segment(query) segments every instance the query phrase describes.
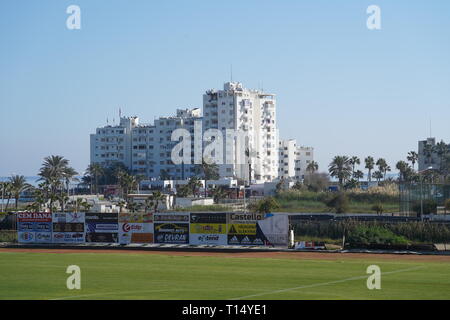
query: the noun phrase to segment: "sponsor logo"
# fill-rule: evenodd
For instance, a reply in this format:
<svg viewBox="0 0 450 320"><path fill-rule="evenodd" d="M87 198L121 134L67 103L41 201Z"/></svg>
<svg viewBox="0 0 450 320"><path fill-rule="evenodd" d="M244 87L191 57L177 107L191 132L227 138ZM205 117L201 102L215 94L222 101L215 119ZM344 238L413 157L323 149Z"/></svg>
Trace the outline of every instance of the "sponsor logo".
<svg viewBox="0 0 450 320"><path fill-rule="evenodd" d="M202 235L198 237L198 240L203 242L212 241L219 241L219 235Z"/></svg>
<svg viewBox="0 0 450 320"><path fill-rule="evenodd" d="M253 242L253 244L263 245L264 243L260 238L256 238Z"/></svg>
<svg viewBox="0 0 450 320"><path fill-rule="evenodd" d="M34 238L34 234L29 232L23 232L21 235L21 239L24 241L32 241Z"/></svg>
<svg viewBox="0 0 450 320"><path fill-rule="evenodd" d="M239 221L247 221L264 220L264 214L254 213L246 213L248 214L240 213L233 213L230 215L230 219L232 220Z"/></svg>
<svg viewBox="0 0 450 320"><path fill-rule="evenodd" d="M125 232L130 232L131 228L131 227L128 223L124 223L122 226L122 231Z"/></svg>
<svg viewBox="0 0 450 320"><path fill-rule="evenodd" d="M241 240L241 244L252 244L252 241L246 236Z"/></svg>
<svg viewBox="0 0 450 320"><path fill-rule="evenodd" d="M236 236L233 236L229 241L230 244L238 244L240 243Z"/></svg>
<svg viewBox="0 0 450 320"><path fill-rule="evenodd" d="M51 233L36 233L36 240L41 241L50 241L51 239Z"/></svg>
<svg viewBox="0 0 450 320"><path fill-rule="evenodd" d="M232 224L230 225L228 233L231 235L231 234L248 235L256 235L256 224L254 223L252 224Z"/></svg>

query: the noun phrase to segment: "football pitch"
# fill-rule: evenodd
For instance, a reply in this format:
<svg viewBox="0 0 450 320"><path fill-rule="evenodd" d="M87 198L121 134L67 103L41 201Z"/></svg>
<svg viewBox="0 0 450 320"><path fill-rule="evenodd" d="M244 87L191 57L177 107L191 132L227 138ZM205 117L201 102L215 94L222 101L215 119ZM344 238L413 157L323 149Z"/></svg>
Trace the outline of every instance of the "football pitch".
<svg viewBox="0 0 450 320"><path fill-rule="evenodd" d="M254 257L250 254L238 255L234 254L196 255L180 252L176 254L161 252L146 253L134 252L57 252L19 252L12 250L1 250L0 255L0 299L61 299L66 300L83 299L234 299L238 300L295 299L450 299L450 256L437 259L420 257L416 259L412 257L387 258L382 255L368 255L347 256L335 254L325 259L318 253L311 255L302 255L298 253L276 255L260 253ZM81 271L81 290L69 290L66 286L67 279L70 275L65 272L69 265L78 265ZM378 265L381 270L381 289L368 290L366 268L371 265Z"/></svg>

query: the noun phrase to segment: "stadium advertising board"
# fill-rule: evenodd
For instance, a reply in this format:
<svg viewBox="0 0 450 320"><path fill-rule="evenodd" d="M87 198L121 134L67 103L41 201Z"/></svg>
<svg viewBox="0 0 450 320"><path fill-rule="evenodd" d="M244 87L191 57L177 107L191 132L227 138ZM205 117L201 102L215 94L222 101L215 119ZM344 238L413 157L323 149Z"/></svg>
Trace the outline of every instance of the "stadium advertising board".
<svg viewBox="0 0 450 320"><path fill-rule="evenodd" d="M52 242L52 213L24 212L18 212L17 215L17 219L18 241L21 243L48 243Z"/></svg>
<svg viewBox="0 0 450 320"><path fill-rule="evenodd" d="M52 213L52 243L85 243L85 213L75 212L60 213Z"/></svg>
<svg viewBox="0 0 450 320"><path fill-rule="evenodd" d="M169 214L155 214L154 219L155 243L176 244L189 244L189 228L190 214Z"/></svg>
<svg viewBox="0 0 450 320"><path fill-rule="evenodd" d="M118 215L117 213L86 213L85 219L86 231L86 242L114 243L118 243L118 234L119 230Z"/></svg>
<svg viewBox="0 0 450 320"><path fill-rule="evenodd" d="M227 245L227 234L226 213L190 213L190 226L189 243L195 245Z"/></svg>
<svg viewBox="0 0 450 320"><path fill-rule="evenodd" d="M281 245L283 246L288 244L288 219L287 215L250 213L231 213L228 215L227 234L228 245L255 245L262 246Z"/></svg>
<svg viewBox="0 0 450 320"><path fill-rule="evenodd" d="M259 228L266 238L270 244L277 246L287 246L289 241L289 219L287 214L266 214L265 219L257 222Z"/></svg>
<svg viewBox="0 0 450 320"><path fill-rule="evenodd" d="M123 213L119 215L119 243L123 244L136 243L153 243L154 241L153 213L139 214L127 213Z"/></svg>

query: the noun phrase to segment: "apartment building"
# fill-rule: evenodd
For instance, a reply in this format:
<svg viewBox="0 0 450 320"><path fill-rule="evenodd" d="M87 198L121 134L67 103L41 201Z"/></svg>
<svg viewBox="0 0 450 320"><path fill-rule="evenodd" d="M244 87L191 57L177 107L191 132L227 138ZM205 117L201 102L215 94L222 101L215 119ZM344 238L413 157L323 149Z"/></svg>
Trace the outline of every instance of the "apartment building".
<svg viewBox="0 0 450 320"><path fill-rule="evenodd" d="M304 178L306 173L306 169L309 163L311 163L314 159L314 149L311 147L298 146L295 139L291 139L287 140L279 140L279 172L278 177L281 178L294 180L298 181L302 181Z"/></svg>
<svg viewBox="0 0 450 320"><path fill-rule="evenodd" d="M441 165L441 151L439 150L438 143L436 143L436 138L432 137L418 142L418 170L420 171L425 170L431 167L433 169L440 169ZM448 151L446 152L450 153L450 143L443 147L446 147Z"/></svg>
<svg viewBox="0 0 450 320"><path fill-rule="evenodd" d="M133 173L143 175L152 178L168 179L169 178L183 180L194 175L195 171L193 155L194 146L192 142L191 162L184 164L174 164L171 157L172 149L179 142L171 140L173 131L180 128L186 129L193 137L194 133L194 127L195 121L202 122L201 111L198 107L193 109L177 109L175 116L161 117L155 120L153 124L136 125L132 130L132 163L131 168Z"/></svg>
<svg viewBox="0 0 450 320"><path fill-rule="evenodd" d="M183 180L196 174L195 167L207 147L222 136L223 152L211 152L211 159L218 163L221 178L243 179L247 181L258 182L271 181L281 176L301 180L306 172L306 167L313 159L313 148L298 147L295 140L279 140L276 118L276 102L275 95L258 90L245 89L240 82L226 82L222 90L207 90L203 96L203 116L200 108L188 109L176 109L176 115L158 118L151 124L140 123L139 117L121 117L119 125L109 125L96 129L96 133L91 135L91 163L98 163L107 166L116 161L121 162L134 173L155 179L172 179ZM181 141L172 141L172 133L179 128L187 129L191 138L190 160L179 164L173 163L172 150ZM246 136L244 140L238 139L240 134Z"/></svg>
<svg viewBox="0 0 450 320"><path fill-rule="evenodd" d="M96 129L96 133L90 135L90 163L98 163L104 166L108 166L115 162L122 162L126 167L131 168L132 163L131 146L131 137L132 129L139 124L139 117L121 117L119 125L109 125Z"/></svg>
<svg viewBox="0 0 450 320"><path fill-rule="evenodd" d="M222 90L207 90L203 97L203 130L216 129L220 131L225 140L222 163L219 168L221 177L232 177L255 181L270 181L278 177L278 135L276 119L276 102L275 95L258 90L245 89L240 82L226 82ZM237 141L229 141L234 138L227 134L227 130L243 133L247 136L245 144ZM246 157L244 151L248 152Z"/></svg>

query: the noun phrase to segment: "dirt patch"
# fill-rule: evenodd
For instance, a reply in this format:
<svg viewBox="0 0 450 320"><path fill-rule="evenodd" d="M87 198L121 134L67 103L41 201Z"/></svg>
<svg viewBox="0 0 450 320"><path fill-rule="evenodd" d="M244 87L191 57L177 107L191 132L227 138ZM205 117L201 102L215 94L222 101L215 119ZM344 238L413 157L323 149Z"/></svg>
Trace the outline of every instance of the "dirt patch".
<svg viewBox="0 0 450 320"><path fill-rule="evenodd" d="M199 256L232 258L261 258L284 259L328 260L342 260L346 259L365 260L391 260L400 261L433 262L445 262L450 263L450 256L436 255L393 254L356 253L335 253L313 252L232 252L228 253L224 252L198 252L176 251L124 250L102 249L27 249L0 248L0 252L15 252L38 253L67 254L73 253L118 254L148 254L159 255L182 256L190 256L194 257Z"/></svg>

